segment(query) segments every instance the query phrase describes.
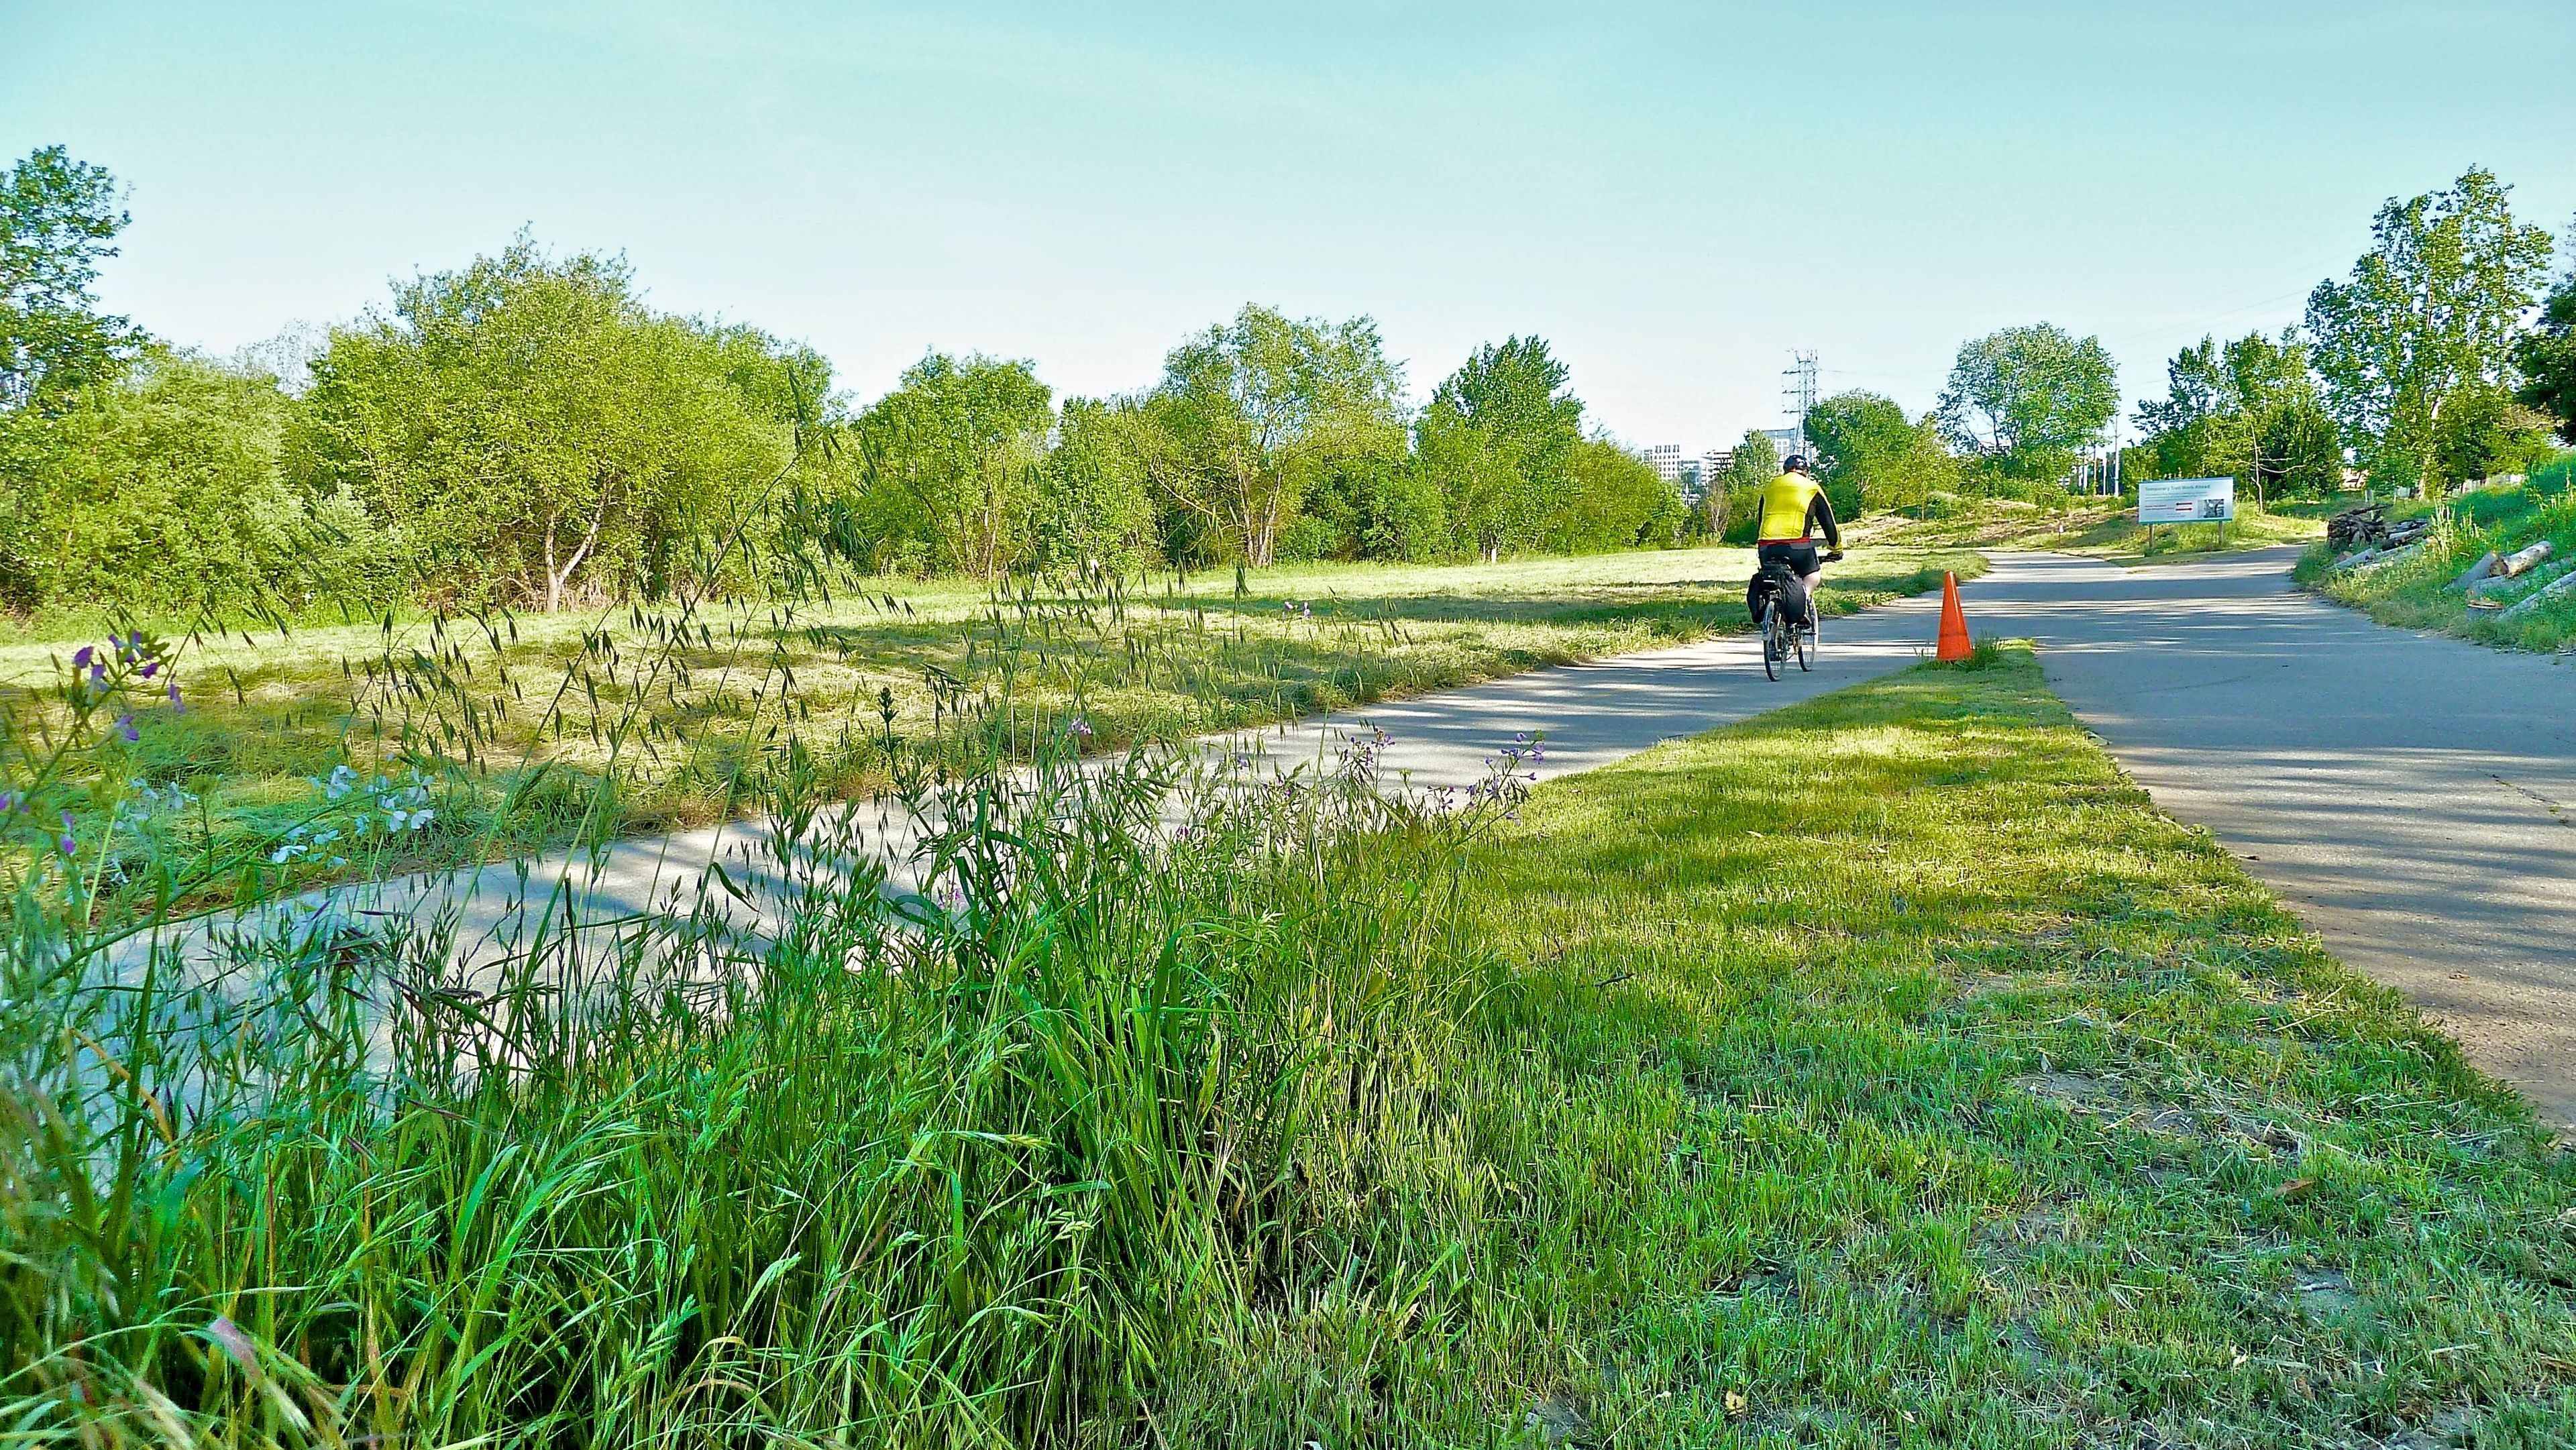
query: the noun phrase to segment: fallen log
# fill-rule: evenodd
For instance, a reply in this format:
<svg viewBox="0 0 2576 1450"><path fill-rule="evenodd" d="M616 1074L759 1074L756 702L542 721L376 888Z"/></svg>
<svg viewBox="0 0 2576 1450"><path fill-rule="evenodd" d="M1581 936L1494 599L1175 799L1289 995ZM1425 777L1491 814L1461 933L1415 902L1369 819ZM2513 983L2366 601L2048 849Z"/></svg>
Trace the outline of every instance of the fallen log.
<svg viewBox="0 0 2576 1450"><path fill-rule="evenodd" d="M2364 567L2374 571L2407 559L2421 552L2426 546L2425 542L2420 541L2388 549L2367 560Z"/></svg>
<svg viewBox="0 0 2576 1450"><path fill-rule="evenodd" d="M2576 562L2563 561L2528 571L2519 580L2495 576L2471 586L2467 592L2472 603L2546 585L2576 569Z"/></svg>
<svg viewBox="0 0 2576 1450"><path fill-rule="evenodd" d="M2528 571L2549 559L2553 552L2552 543L2544 539L2498 561L2491 572L2494 577L2510 579Z"/></svg>
<svg viewBox="0 0 2576 1450"><path fill-rule="evenodd" d="M2569 572L2504 610L2499 618L2509 620L2534 610L2545 601L2561 596L2576 588L2576 572Z"/></svg>
<svg viewBox="0 0 2576 1450"><path fill-rule="evenodd" d="M2363 565L2379 557L2383 551L2378 545L2371 545L2337 560L2330 568L2329 572L2339 572Z"/></svg>
<svg viewBox="0 0 2576 1450"><path fill-rule="evenodd" d="M2500 556L2495 550L2490 550L2446 586L2446 591L2464 591L2488 577L2500 561Z"/></svg>

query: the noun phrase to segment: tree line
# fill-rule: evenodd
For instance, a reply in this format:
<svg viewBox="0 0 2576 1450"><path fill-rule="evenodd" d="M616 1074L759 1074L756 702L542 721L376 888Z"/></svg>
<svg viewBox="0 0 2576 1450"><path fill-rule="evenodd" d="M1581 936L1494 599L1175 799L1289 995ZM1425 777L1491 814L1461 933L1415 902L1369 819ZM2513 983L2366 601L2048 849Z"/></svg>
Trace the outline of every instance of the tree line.
<svg viewBox="0 0 2576 1450"><path fill-rule="evenodd" d="M2145 440L2122 460L2133 478L2235 475L2263 497L2279 493L2312 494L2339 487L2355 472L2376 489L2439 492L2463 482L2526 471L2576 441L2576 226L2571 226L2567 269L2550 285L2553 245L2545 228L2514 217L2507 188L2486 168L2471 167L2446 189L2385 203L2372 222L2372 244L2343 278L2323 280L2308 297L2304 321L2271 336L2258 331L2222 344L2210 336L2180 350L2167 366L2167 395L2137 410Z"/></svg>
<svg viewBox="0 0 2576 1450"><path fill-rule="evenodd" d="M1015 573L1341 558L1430 560L1671 545L1694 523L1674 484L1594 428L1544 339L1516 336L1478 349L1415 410L1371 320L1298 319L1256 304L1180 342L1152 384L1120 397L1059 399L1027 360L930 353L864 407L837 390L824 357L764 330L654 311L619 257L550 254L527 236L456 271L419 275L298 358L217 360L174 349L97 306L92 284L126 219L108 173L47 147L15 165L0 196L0 447L0 607L17 613L110 601L127 609L306 607L325 600L565 607L692 587L755 592L814 565L998 579Z"/></svg>
<svg viewBox="0 0 2576 1450"><path fill-rule="evenodd" d="M111 176L52 147L32 152L0 180L0 612L109 604L128 610L305 608L326 600L564 607L692 587L754 593L812 567L974 575L1322 559L1447 560L1665 545L1750 529L1745 499L1783 463L1767 435L1751 433L1691 506L1653 467L1594 428L1545 340L1516 335L1478 349L1414 408L1371 320L1298 319L1256 304L1179 342L1152 383L1116 397L1058 397L1026 360L930 353L864 407L842 393L819 353L759 329L654 311L619 257L549 254L526 236L457 270L418 276L299 355L213 359L172 348L97 305L93 283L126 220ZM2448 189L2386 204L2348 277L2319 284L2300 327L2183 347L2121 460L2129 479L2234 473L2261 498L2340 487L2352 469L2389 488L2433 487L2528 467L2576 436L2576 261L2544 296L2550 237L2513 217L2497 178L2474 167ZM1826 397L1804 420L1821 479L1845 516L1963 496L2060 496L2078 460L2103 448L2122 393L2101 340L2041 321L1964 342L1936 405L1919 415L1866 390Z"/></svg>
<svg viewBox="0 0 2576 1450"><path fill-rule="evenodd" d="M2576 224L2571 224L2566 268L2551 282L2552 243L2544 228L2515 219L2506 186L2484 168L2472 167L2447 189L2385 203L2372 223L2372 244L2344 278L2322 281L2308 297L2303 324L2220 342L2213 335L2181 348L2166 366L2166 395L2143 402L2132 415L2141 440L2120 453L2125 479L2236 476L2260 502L2283 494L2315 496L2343 487L2354 474L2376 489L2440 491L2468 480L2524 472L2576 441ZM2044 323L2002 330L1962 345L1936 408L1912 419L1891 399L1859 390L1824 399L1807 415L1806 430L1838 509L1911 508L1945 495L2039 497L2059 494L2079 457L2102 449L2120 399L2115 366L2101 343ZM1712 510L1777 467L1770 439L1751 434L1712 499Z"/></svg>

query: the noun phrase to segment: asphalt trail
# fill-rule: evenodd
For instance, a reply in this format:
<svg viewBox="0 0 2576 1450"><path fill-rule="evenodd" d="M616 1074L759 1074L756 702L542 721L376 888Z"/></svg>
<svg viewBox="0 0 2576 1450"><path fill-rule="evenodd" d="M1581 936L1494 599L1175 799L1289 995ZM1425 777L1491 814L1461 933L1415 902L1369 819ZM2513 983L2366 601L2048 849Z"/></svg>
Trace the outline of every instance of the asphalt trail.
<svg viewBox="0 0 2576 1450"><path fill-rule="evenodd" d="M2576 1130L2576 671L2558 657L2511 653L2383 626L2292 587L2296 548L2278 548L2198 563L2129 568L2055 555L1991 555L1998 567L1975 586L1971 623L1985 633L2033 638L2052 685L2169 815L2207 827L2353 967L2401 991L2458 1040L2478 1067L2519 1087L2554 1128Z"/></svg>
<svg viewBox="0 0 2576 1450"><path fill-rule="evenodd" d="M2053 554L1994 554L1995 570L1962 589L1978 637L2032 638L2054 688L2168 814L2209 828L2351 965L2407 994L2486 1071L2520 1088L2553 1127L2576 1131L2576 673L2553 657L2519 655L2383 627L2290 587L2291 548L2137 569ZM1768 681L1747 635L1526 674L1208 744L1263 754L1283 767L1332 761L1335 745L1356 732L1385 729L1384 774L1417 788L1464 787L1484 777L1490 755L1521 732L1545 733L1544 779L1607 764L1656 745L1885 674L1926 656L1935 631L1937 594L1828 622L1816 671ZM556 857L314 895L306 904L396 916L451 915L468 961L505 956L544 917L606 923L709 898L710 863L722 864L753 930L774 924L782 855L767 823L741 822L678 835L620 842L600 857ZM901 857L914 837L909 822L862 803L870 852Z"/></svg>

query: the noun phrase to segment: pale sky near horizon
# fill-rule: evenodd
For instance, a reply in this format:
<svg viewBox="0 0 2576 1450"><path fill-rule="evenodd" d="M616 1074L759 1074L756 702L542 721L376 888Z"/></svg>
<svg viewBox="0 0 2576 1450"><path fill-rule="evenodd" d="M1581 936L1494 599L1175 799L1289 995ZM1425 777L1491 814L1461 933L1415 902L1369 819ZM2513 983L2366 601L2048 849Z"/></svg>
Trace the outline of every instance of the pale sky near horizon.
<svg viewBox="0 0 2576 1450"><path fill-rule="evenodd" d="M459 265L527 226L552 248L624 251L656 306L752 322L819 347L862 400L929 348L1031 358L1060 393L1111 393L1150 384L1172 343L1254 299L1300 315L1374 315L1419 399L1478 342L1534 331L1552 342L1596 420L1630 442L1711 446L1780 420L1779 375L1794 347L1820 352L1826 391L1863 386L1928 407L1962 338L2041 318L2105 339L2132 398L2162 392L2163 360L2185 341L2295 321L2310 286L2349 267L2382 200L2439 188L2477 162L2512 184L2517 212L2564 237L2576 202L2576 89L2543 74L2576 54L2576 3L2328 3L1380 5L670 4L429 3L199 5L0 0L0 154L58 142L124 181L134 222L102 278L105 301L167 339L220 352L382 301L389 279Z"/></svg>

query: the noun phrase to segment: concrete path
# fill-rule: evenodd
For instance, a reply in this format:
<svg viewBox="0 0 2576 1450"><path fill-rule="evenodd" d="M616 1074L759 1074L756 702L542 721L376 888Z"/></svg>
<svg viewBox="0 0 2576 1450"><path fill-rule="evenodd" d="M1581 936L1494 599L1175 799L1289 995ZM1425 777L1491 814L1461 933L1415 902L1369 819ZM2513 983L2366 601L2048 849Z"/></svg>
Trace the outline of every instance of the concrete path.
<svg viewBox="0 0 2576 1450"><path fill-rule="evenodd" d="M2390 629L2290 589L2291 549L2132 570L2062 555L1995 554L1996 571L1962 589L1978 637L2031 637L2057 690L2169 814L2209 827L2318 932L2341 959L2408 994L2487 1071L2520 1087L2554 1127L2576 1122L2576 719L2576 668ZM1934 635L1937 597L1919 597L1827 624L1817 670L1769 682L1749 635L1566 667L1288 726L1217 747L1259 750L1280 766L1329 762L1351 732L1385 729L1384 776L1419 788L1464 787L1486 776L1486 757L1523 730L1547 733L1542 778L1600 766L1660 743L1875 677L1920 659ZM754 822L617 845L600 858L554 858L335 894L335 909L452 916L468 958L501 955L543 915L606 923L708 899L711 862L741 891L716 902L736 917L768 918L782 874L797 868L766 825ZM914 836L910 821L861 805L851 823L871 854L902 856Z"/></svg>
<svg viewBox="0 0 2576 1450"><path fill-rule="evenodd" d="M1517 675L1507 679L1202 742L1212 752L1252 755L1276 771L1333 766L1337 747L1354 736L1382 728L1389 736L1378 762L1382 783L1418 790L1465 789L1488 776L1488 759L1521 732L1545 733L1542 779L1593 768L1656 745L1905 667L1927 653L1936 628L1937 595L1906 600L1825 624L1815 670L1766 679L1752 634ZM502 962L568 922L602 932L649 915L685 914L703 902L746 931L776 925L791 879L817 868L764 821L743 821L668 836L620 841L599 855L577 853L310 893L278 909L303 926L352 915L452 921L455 951L470 966ZM886 802L868 802L814 835L843 856L860 851L892 863L896 884L919 885L903 864L919 835L919 825Z"/></svg>
<svg viewBox="0 0 2576 1450"><path fill-rule="evenodd" d="M2298 551L2283 547L2201 563L2131 569L2058 555L1992 555L1998 567L1971 591L1971 626L1981 635L2032 637L2054 687L2168 814L2209 828L2316 931L2340 959L2404 993L2461 1044L2478 1067L2519 1087L2554 1128L2576 1129L2576 665L2378 626L2361 614L2292 590L2288 574Z"/></svg>

